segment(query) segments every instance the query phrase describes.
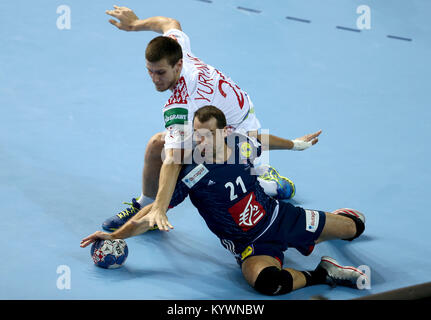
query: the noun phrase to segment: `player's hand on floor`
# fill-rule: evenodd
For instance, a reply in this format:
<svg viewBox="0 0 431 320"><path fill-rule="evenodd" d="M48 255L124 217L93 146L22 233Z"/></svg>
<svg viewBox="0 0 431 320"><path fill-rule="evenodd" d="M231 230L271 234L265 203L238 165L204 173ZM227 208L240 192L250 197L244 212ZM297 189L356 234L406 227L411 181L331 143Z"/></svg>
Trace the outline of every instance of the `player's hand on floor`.
<svg viewBox="0 0 431 320"><path fill-rule="evenodd" d="M106 14L107 14L120 20L120 22L117 21L113 19L110 19L109 22L118 28L122 30L129 31L133 31L139 19L134 12L130 9L126 7L119 7L115 5L114 6L114 10L106 10Z"/></svg>
<svg viewBox="0 0 431 320"><path fill-rule="evenodd" d="M96 231L96 232L92 234L81 240L80 247L84 248L88 246L90 244L94 242L99 239L106 240L112 240L113 238L111 235L111 234L104 232L100 231Z"/></svg>
<svg viewBox="0 0 431 320"><path fill-rule="evenodd" d="M173 229L173 227L169 222L167 217L166 212L155 207L152 208L152 209L144 218L148 221L150 228L156 225L158 226L159 230L164 231L169 231L169 229Z"/></svg>

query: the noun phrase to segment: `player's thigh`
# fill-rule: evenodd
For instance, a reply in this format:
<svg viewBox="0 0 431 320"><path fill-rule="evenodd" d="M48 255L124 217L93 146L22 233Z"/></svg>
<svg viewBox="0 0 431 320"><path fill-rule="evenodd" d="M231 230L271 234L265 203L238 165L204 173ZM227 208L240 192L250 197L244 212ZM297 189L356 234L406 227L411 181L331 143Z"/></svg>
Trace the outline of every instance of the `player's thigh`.
<svg viewBox="0 0 431 320"><path fill-rule="evenodd" d="M251 286L253 286L260 272L267 267L274 266L280 269L281 268L280 263L276 258L270 256L264 255L257 255L248 258L243 262L241 267L242 271L244 277Z"/></svg>

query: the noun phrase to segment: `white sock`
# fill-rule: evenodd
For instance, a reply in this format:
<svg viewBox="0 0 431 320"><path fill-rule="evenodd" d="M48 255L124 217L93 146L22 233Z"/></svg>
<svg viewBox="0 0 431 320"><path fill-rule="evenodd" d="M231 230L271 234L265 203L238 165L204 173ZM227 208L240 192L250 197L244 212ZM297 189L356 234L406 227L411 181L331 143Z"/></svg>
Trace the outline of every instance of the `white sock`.
<svg viewBox="0 0 431 320"><path fill-rule="evenodd" d="M257 178L261 187L264 189L265 194L266 194L269 196L276 196L277 194L277 183L274 181L270 181L264 180L261 178Z"/></svg>
<svg viewBox="0 0 431 320"><path fill-rule="evenodd" d="M152 203L155 199L145 196L142 192L141 195L137 201L141 206L141 208L142 208Z"/></svg>

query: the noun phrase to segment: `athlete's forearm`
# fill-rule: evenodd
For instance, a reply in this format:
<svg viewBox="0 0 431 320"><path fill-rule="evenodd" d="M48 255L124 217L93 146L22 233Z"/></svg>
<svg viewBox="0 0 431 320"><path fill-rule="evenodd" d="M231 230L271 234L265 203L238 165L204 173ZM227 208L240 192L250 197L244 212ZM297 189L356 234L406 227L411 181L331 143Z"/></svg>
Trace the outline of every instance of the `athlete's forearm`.
<svg viewBox="0 0 431 320"><path fill-rule="evenodd" d="M156 16L145 19L138 20L135 24L134 31L152 31L163 34L164 33L171 29L175 29L182 30L179 22L175 19L161 16Z"/></svg>
<svg viewBox="0 0 431 320"><path fill-rule="evenodd" d="M168 149L166 153L166 158L164 161L160 171L159 184L159 188L154 202L153 207L165 212L167 211L173 194L176 186L178 176L181 170L182 164L177 161L174 161L174 153L173 149Z"/></svg>
<svg viewBox="0 0 431 320"><path fill-rule="evenodd" d="M148 214L152 208L153 204L149 204L143 208L133 217L128 221L121 227L112 233L111 234L114 239L124 239L128 238L144 233L150 229L149 224L136 224L132 221L136 221Z"/></svg>
<svg viewBox="0 0 431 320"><path fill-rule="evenodd" d="M263 150L284 150L288 149L289 150L293 148L294 144L291 140L282 138L269 134L260 134L259 133L258 138L262 145Z"/></svg>

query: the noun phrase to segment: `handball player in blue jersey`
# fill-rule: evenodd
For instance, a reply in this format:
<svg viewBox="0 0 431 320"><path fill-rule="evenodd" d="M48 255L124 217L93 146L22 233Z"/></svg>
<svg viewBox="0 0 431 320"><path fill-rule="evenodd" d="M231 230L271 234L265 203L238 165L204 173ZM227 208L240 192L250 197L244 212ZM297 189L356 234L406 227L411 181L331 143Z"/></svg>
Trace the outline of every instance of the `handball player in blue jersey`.
<svg viewBox="0 0 431 320"><path fill-rule="evenodd" d="M350 241L360 236L365 228L365 216L356 210L344 208L330 213L317 210L309 210L279 201L265 194L257 179L253 166L254 158L260 155L260 143L253 138L236 132L229 132L223 112L214 106L204 106L196 111L193 122L195 148L190 156L185 159L177 181L169 207L173 208L180 203L188 196L205 221L208 227L220 240L222 245L234 255L247 282L260 293L271 295L284 294L303 287L318 284L341 285L356 287L359 282L367 281L366 275L356 268L342 266L333 258L324 256L314 271L300 271L283 267L284 253L288 248L295 248L304 255L309 255L317 243L332 239L342 239ZM122 239L144 233L154 226L156 220L149 214L152 204L142 209L122 227L111 234L99 231L81 240L81 247L86 247L97 239ZM168 228L173 229L172 225L167 221Z"/></svg>

